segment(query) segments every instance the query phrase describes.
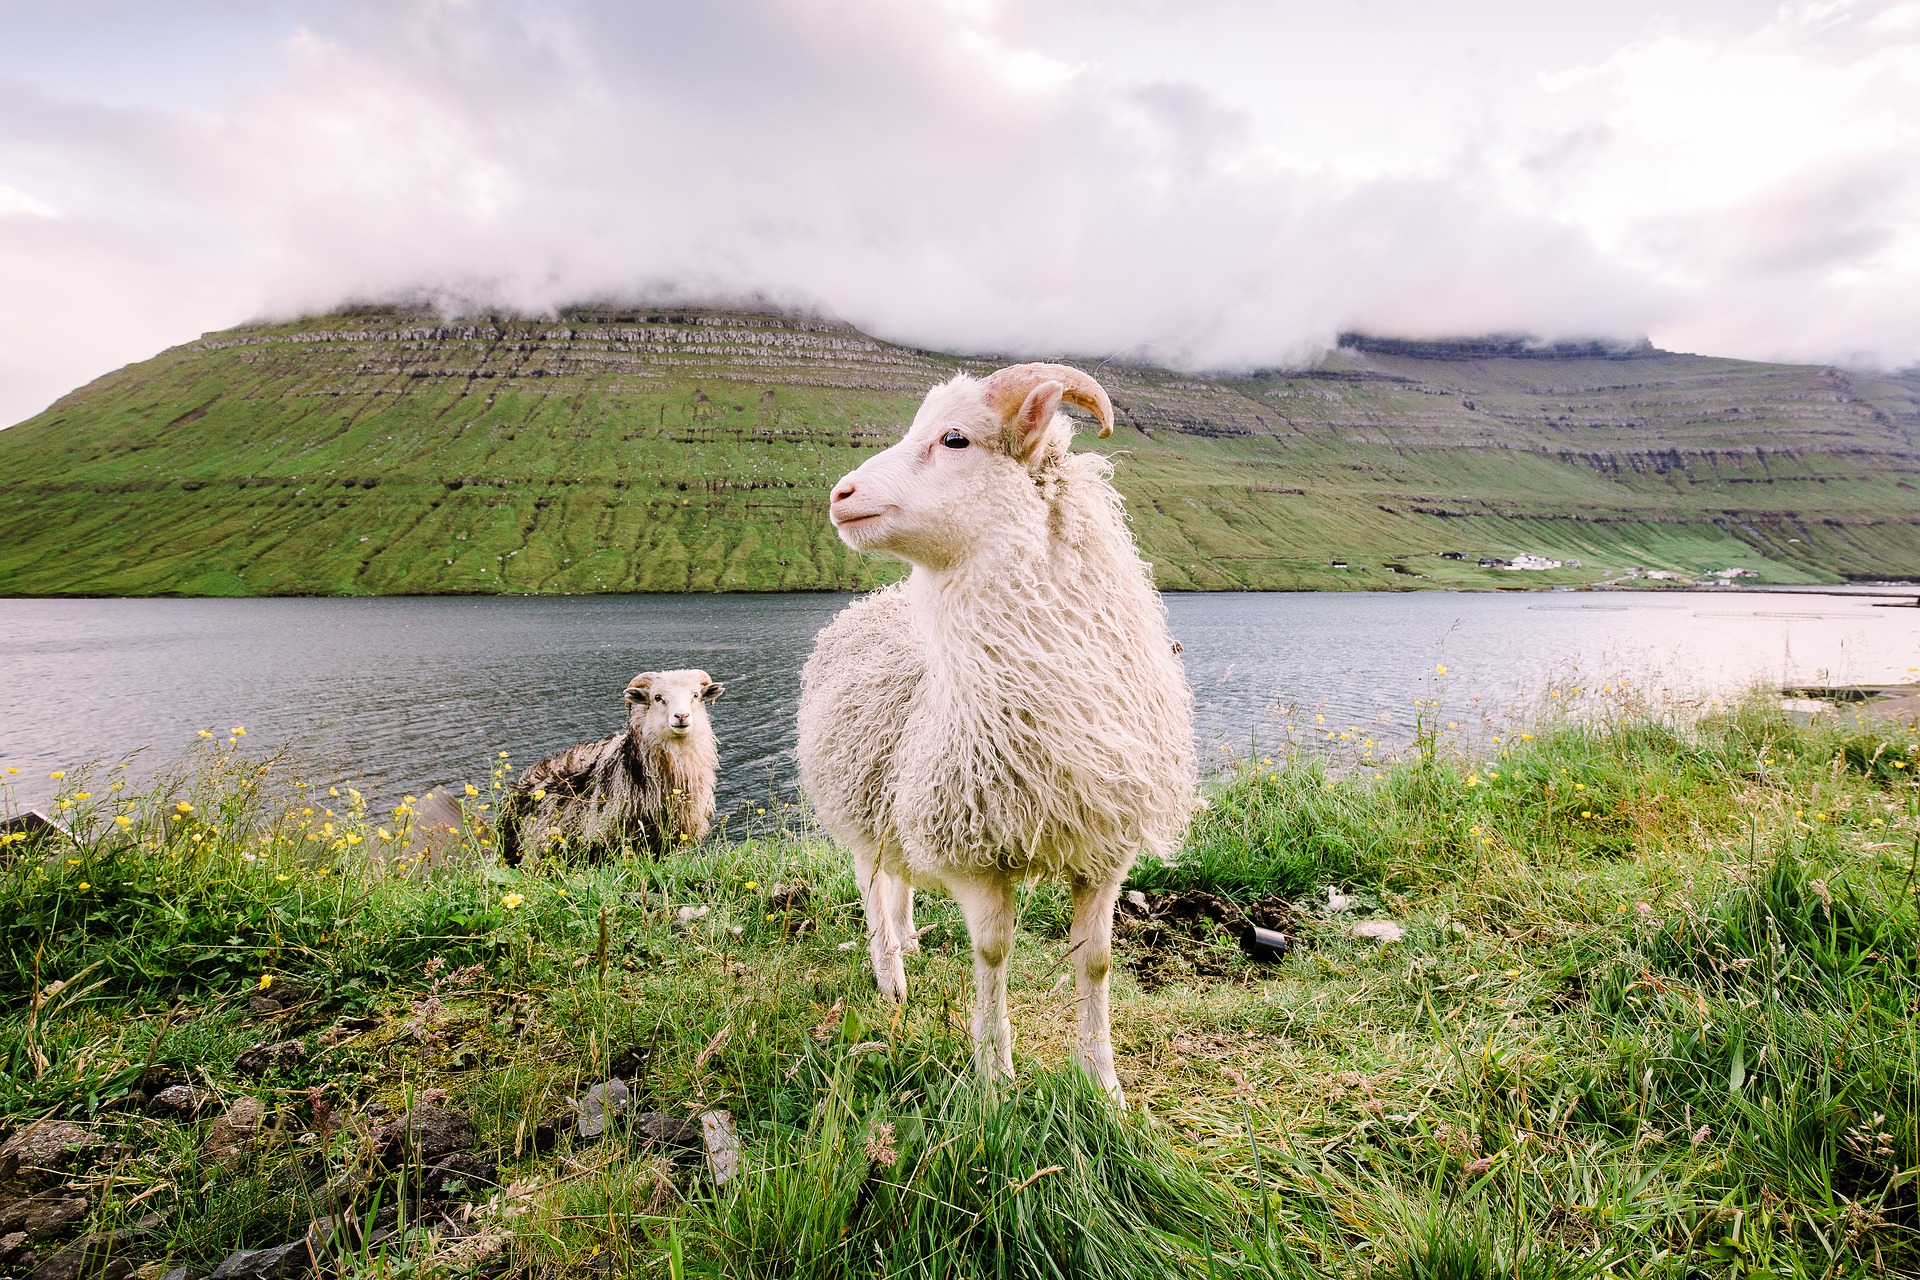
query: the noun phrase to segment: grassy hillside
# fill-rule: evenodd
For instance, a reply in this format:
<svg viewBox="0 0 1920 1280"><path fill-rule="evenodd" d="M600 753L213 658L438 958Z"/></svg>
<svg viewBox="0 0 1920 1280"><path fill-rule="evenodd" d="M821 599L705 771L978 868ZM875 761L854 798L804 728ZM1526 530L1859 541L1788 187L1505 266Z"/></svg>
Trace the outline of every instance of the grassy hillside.
<svg viewBox="0 0 1920 1280"><path fill-rule="evenodd" d="M455 322L396 311L360 311L215 333L95 381L0 436L0 594L331 594L816 589L864 585L892 570L845 553L823 520L826 485L895 435L931 382L990 363L893 347L827 321L740 312L654 313L596 310L545 321L497 317ZM1738 565L1777 583L1920 574L1920 380L1658 353L1582 351L1545 359L1497 347L1359 341L1309 371L1217 380L1112 364L1100 370L1118 407L1119 480L1162 586L1175 589L1533 586L1597 581L1645 567L1689 574ZM1540 574L1478 569L1480 556L1579 558L1583 566Z"/></svg>
<svg viewBox="0 0 1920 1280"><path fill-rule="evenodd" d="M288 1243L324 1277L952 1277L1271 1277L1277 1280L1554 1280L1910 1276L1920 1270L1920 1065L1915 738L1909 727L1838 716L1807 726L1764 699L1689 726L1660 719L1623 693L1584 694L1574 715L1548 719L1477 759L1429 736L1404 760L1335 770L1308 754L1240 764L1211 788L1181 860L1135 870L1151 914L1124 913L1118 930L1113 1027L1131 1110L1117 1114L1068 1074L1073 992L1062 988L1070 908L1059 885L1023 894L1010 983L1017 1081L996 1098L969 1071L970 949L952 902L926 894L905 1007L875 997L849 863L778 802L670 859L502 866L482 848L422 876L389 853L400 820L220 749L140 795L118 789L110 771L63 780L81 847L25 842L0 863L0 1131L57 1130L56 1157L0 1186L0 1211L40 1185L39 1229L10 1243L9 1273L102 1276L206 1275L229 1252ZM699 1157L647 1142L675 1117L727 1110L743 1145L737 1177L716 1186ZM433 1104L465 1115L459 1174L381 1136ZM633 1092L601 1141L576 1138L571 1100L612 1076ZM1279 963L1253 963L1214 920L1246 912L1298 940ZM1352 920L1386 914L1405 934L1383 945L1354 937Z"/></svg>

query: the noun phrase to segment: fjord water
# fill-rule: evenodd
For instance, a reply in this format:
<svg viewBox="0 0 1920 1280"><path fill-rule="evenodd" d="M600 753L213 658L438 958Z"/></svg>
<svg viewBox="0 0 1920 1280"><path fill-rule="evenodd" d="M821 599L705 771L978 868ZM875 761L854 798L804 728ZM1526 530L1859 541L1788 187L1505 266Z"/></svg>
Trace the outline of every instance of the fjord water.
<svg viewBox="0 0 1920 1280"><path fill-rule="evenodd" d="M250 751L290 745L308 778L359 784L380 798L448 782L481 781L502 749L519 769L546 752L620 728L622 687L640 670L700 666L728 685L713 714L722 750L721 810L792 793L794 713L800 669L815 633L850 597L827 594L495 598L0 600L0 764L17 806L46 798L49 772L139 751L142 772L180 756L205 728L222 739L242 725ZM1755 682L1874 682L1912 679L1920 660L1920 609L1861 595L1614 592L1585 594L1307 593L1168 595L1168 606L1196 697L1198 735L1206 752L1268 750L1285 742L1289 722L1305 742L1354 725L1387 747L1410 737L1417 699L1441 699L1443 721L1484 732L1540 705L1550 680L1596 686L1622 677L1680 694L1722 697Z"/></svg>

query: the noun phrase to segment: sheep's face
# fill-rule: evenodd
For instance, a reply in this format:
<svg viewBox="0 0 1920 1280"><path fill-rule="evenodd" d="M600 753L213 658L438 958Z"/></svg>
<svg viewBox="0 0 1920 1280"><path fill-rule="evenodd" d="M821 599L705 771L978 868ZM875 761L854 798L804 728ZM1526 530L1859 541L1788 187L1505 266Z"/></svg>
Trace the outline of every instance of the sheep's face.
<svg viewBox="0 0 1920 1280"><path fill-rule="evenodd" d="M1002 528L1023 509L1042 510L1033 475L1066 452L1072 424L1057 412L1064 391L1060 382L1042 381L1005 416L989 404L980 380L962 375L932 390L902 440L869 459L834 486L829 515L841 539L854 550L889 552L917 565L941 570L964 559L983 527Z"/></svg>
<svg viewBox="0 0 1920 1280"><path fill-rule="evenodd" d="M705 722L707 706L723 694L724 686L702 670L684 669L661 672L649 672L636 676L625 689L629 726L639 737L676 742Z"/></svg>

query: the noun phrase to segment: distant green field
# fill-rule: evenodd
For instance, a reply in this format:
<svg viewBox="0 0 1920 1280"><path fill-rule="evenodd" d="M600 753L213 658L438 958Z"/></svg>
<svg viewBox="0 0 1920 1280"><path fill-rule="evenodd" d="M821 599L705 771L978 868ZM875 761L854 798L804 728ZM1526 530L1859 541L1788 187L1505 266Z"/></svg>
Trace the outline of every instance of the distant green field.
<svg viewBox="0 0 1920 1280"><path fill-rule="evenodd" d="M228 595L788 590L864 587L898 571L844 550L823 518L827 485L896 434L931 383L990 363L893 347L827 321L747 313L580 312L553 321L497 318L458 322L393 311L360 311L215 333L99 379L0 436L0 594ZM1342 347L1314 371L1211 379L1136 367L1102 368L1121 420L1110 447L1140 541L1165 589L1389 589L1579 585L1659 570L1690 577L1739 566L1774 584L1920 575L1920 379L1655 353L1638 359L1433 358ZM1482 556L1579 559L1580 567L1533 573L1478 568Z"/></svg>

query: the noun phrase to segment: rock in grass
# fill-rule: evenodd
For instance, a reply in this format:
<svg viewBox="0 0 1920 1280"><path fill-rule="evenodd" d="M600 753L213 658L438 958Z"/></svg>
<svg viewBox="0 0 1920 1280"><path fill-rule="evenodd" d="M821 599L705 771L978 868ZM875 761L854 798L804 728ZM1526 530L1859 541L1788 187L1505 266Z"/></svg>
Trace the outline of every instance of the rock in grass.
<svg viewBox="0 0 1920 1280"><path fill-rule="evenodd" d="M623 1081L613 1078L591 1087L578 1103L575 1130L577 1136L587 1139L596 1139L605 1135L611 1115L629 1108L632 1101L631 1092Z"/></svg>
<svg viewBox="0 0 1920 1280"><path fill-rule="evenodd" d="M460 1112L433 1105L420 1105L375 1129L372 1136L375 1155L383 1166L393 1168L403 1163L429 1166L449 1155L467 1150L475 1141L475 1130L470 1120Z"/></svg>
<svg viewBox="0 0 1920 1280"><path fill-rule="evenodd" d="M729 1113L722 1109L701 1113L700 1121L709 1172L716 1186L725 1185L737 1174L740 1160L741 1146Z"/></svg>
<svg viewBox="0 0 1920 1280"><path fill-rule="evenodd" d="M14 1231L0 1236L0 1267L11 1269L30 1260L32 1252L27 1234L23 1231Z"/></svg>
<svg viewBox="0 0 1920 1280"><path fill-rule="evenodd" d="M0 1207L0 1237L18 1232L35 1241L51 1240L67 1233L72 1226L85 1216L89 1206L88 1198L60 1189L39 1193Z"/></svg>
<svg viewBox="0 0 1920 1280"><path fill-rule="evenodd" d="M213 1272L210 1280L287 1280L313 1272L315 1252L309 1247L308 1239L304 1238L283 1244L261 1249L237 1252L224 1259Z"/></svg>
<svg viewBox="0 0 1920 1280"><path fill-rule="evenodd" d="M188 1084L175 1084L159 1090L148 1099L145 1109L150 1116L180 1120L192 1119L211 1098L210 1092Z"/></svg>
<svg viewBox="0 0 1920 1280"><path fill-rule="evenodd" d="M700 1120L657 1112L649 1112L637 1117L632 1127L634 1135L644 1144L656 1144L682 1150L701 1150L704 1145L704 1130Z"/></svg>
<svg viewBox="0 0 1920 1280"><path fill-rule="evenodd" d="M430 1200L467 1200L499 1186L497 1164L465 1152L457 1152L435 1163L423 1179L423 1195Z"/></svg>
<svg viewBox="0 0 1920 1280"><path fill-rule="evenodd" d="M1363 921L1354 925L1351 931L1355 938L1386 943L1399 941L1403 936L1403 930L1399 924L1390 920Z"/></svg>
<svg viewBox="0 0 1920 1280"><path fill-rule="evenodd" d="M288 1071L306 1061L307 1051L303 1043L295 1038L267 1044L257 1044L242 1052L235 1060L234 1067L236 1072L244 1077L257 1078L273 1070Z"/></svg>
<svg viewBox="0 0 1920 1280"><path fill-rule="evenodd" d="M77 1124L56 1121L32 1125L0 1146L0 1177L17 1178L31 1183L49 1176L84 1169L95 1161L107 1144L99 1135Z"/></svg>
<svg viewBox="0 0 1920 1280"><path fill-rule="evenodd" d="M265 1108L258 1098L242 1097L234 1101L209 1129L201 1145L201 1159L229 1166L250 1151L265 1117Z"/></svg>
<svg viewBox="0 0 1920 1280"><path fill-rule="evenodd" d="M83 1237L43 1261L30 1275L30 1280L128 1280L138 1264L125 1255L139 1239L161 1226L163 1220L159 1214L150 1214L131 1225L108 1233L95 1233Z"/></svg>

